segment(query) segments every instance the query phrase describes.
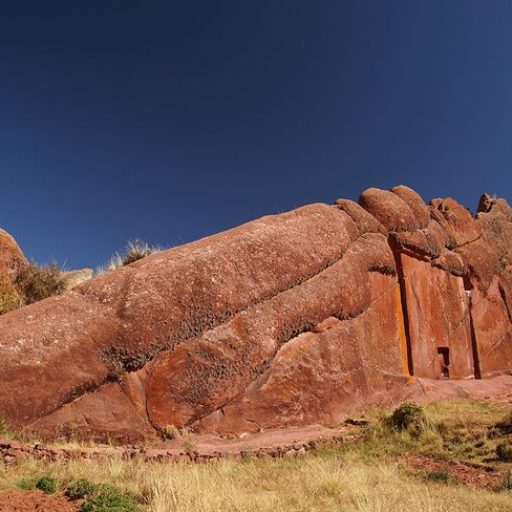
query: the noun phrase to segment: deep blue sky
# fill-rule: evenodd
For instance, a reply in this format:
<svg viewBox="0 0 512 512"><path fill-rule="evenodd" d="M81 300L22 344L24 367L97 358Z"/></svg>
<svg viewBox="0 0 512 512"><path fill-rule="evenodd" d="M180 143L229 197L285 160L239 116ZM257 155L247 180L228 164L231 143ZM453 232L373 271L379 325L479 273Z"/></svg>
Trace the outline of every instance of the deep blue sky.
<svg viewBox="0 0 512 512"><path fill-rule="evenodd" d="M0 3L0 225L14 234L29 257L44 262L54 258L71 268L100 265L129 238L140 237L153 244L177 245L260 216L316 201L330 202L339 197L355 198L368 186L388 187L404 182L428 198L451 195L473 209L483 190L512 199L512 1L360 1L320 0L196 1L21 1Z"/></svg>

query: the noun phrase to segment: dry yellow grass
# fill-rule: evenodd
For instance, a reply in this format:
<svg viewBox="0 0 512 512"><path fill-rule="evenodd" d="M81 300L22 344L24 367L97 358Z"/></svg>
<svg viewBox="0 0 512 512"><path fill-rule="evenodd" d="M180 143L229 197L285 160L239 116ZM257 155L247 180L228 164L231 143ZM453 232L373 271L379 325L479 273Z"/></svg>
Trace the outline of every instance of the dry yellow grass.
<svg viewBox="0 0 512 512"><path fill-rule="evenodd" d="M449 400L441 400L426 405L425 410L429 418L434 422L442 422L454 425L465 425L469 426L482 425L488 426L501 420L510 412L510 405L507 401L499 402L487 400L453 399Z"/></svg>
<svg viewBox="0 0 512 512"><path fill-rule="evenodd" d="M3 314L18 308L23 305L23 299L22 297L8 276L4 274L0 274L0 314Z"/></svg>
<svg viewBox="0 0 512 512"><path fill-rule="evenodd" d="M216 512L220 511L275 512L319 512L332 511L377 512L393 511L438 512L512 511L512 493L498 493L461 486L447 485L426 481L410 476L393 463L362 458L356 454L341 456L325 453L289 460L253 460L242 462L228 459L206 464L191 464L185 463L163 464L112 460L100 463L86 460L57 463L48 463L26 460L14 468L0 468L0 489L13 488L21 478L51 473L63 487L69 481L84 478L96 483L106 482L144 497L143 510L154 512Z"/></svg>
<svg viewBox="0 0 512 512"><path fill-rule="evenodd" d="M506 403L464 400L444 400L424 407L428 420L444 427L444 434L435 429L413 438L405 432L392 432L385 429L379 419L384 412L368 413L373 425L363 440L332 445L298 458L263 460L252 459L241 461L226 459L205 464L175 463L165 464L113 459L102 462L83 460L48 463L27 458L12 466L0 466L0 491L15 487L21 479L52 475L62 490L72 481L84 478L94 483L108 483L141 498L141 512L239 512L327 512L331 511L364 512L404 511L425 512L451 512L512 511L512 492L477 489L462 484L444 483L423 477L420 472L398 465L396 456L403 453L432 455L441 459L476 460L494 453L495 439L487 439L489 428L510 415L510 406ZM508 470L510 465L499 467Z"/></svg>

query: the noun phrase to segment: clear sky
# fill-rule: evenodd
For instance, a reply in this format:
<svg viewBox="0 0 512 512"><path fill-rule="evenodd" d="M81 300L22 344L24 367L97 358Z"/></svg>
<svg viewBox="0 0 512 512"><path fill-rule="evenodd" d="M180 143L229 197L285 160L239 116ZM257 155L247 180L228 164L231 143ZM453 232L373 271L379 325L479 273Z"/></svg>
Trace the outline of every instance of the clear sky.
<svg viewBox="0 0 512 512"><path fill-rule="evenodd" d="M317 201L330 203L338 197L357 198L361 191L371 186L386 188L403 183L415 188L426 199L450 195L474 209L481 192L488 191L512 200L512 2L496 0L370 1L308 0L108 1L26 1L0 2L0 226L14 234L29 257L45 263L53 258L70 268L100 265L129 238L142 238L153 244L176 245L225 229L257 217Z"/></svg>

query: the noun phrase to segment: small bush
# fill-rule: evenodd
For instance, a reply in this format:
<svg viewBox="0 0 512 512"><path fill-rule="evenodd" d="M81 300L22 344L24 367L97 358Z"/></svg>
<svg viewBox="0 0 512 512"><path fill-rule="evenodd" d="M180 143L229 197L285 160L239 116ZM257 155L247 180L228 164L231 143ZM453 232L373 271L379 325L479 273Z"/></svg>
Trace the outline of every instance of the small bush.
<svg viewBox="0 0 512 512"><path fill-rule="evenodd" d="M84 503L80 507L80 512L134 512L138 509L135 499L131 496L108 484L95 484L86 479L81 479L70 483L66 488L65 495L71 500L85 499Z"/></svg>
<svg viewBox="0 0 512 512"><path fill-rule="evenodd" d="M512 446L510 443L506 442L502 442L497 445L496 450L496 454L498 459L503 462L512 462Z"/></svg>
<svg viewBox="0 0 512 512"><path fill-rule="evenodd" d="M502 421L498 422L493 426L503 434L512 434L512 411L510 411L503 419Z"/></svg>
<svg viewBox="0 0 512 512"><path fill-rule="evenodd" d="M426 471L424 474L424 478L425 480L443 484L448 485L456 483L456 482L451 474L445 471Z"/></svg>
<svg viewBox="0 0 512 512"><path fill-rule="evenodd" d="M23 304L31 304L49 297L60 294L65 290L66 280L61 271L57 263L53 262L48 265L42 265L31 262L18 278L16 284L19 291L23 299Z"/></svg>
<svg viewBox="0 0 512 512"><path fill-rule="evenodd" d="M133 498L123 493L116 488L109 485L105 484L96 487L92 496L87 499L82 505L80 509L81 512L135 512L138 508Z"/></svg>
<svg viewBox="0 0 512 512"><path fill-rule="evenodd" d="M38 479L35 485L35 488L40 490L47 494L53 494L57 492L57 485L56 480L52 477L47 475Z"/></svg>
<svg viewBox="0 0 512 512"><path fill-rule="evenodd" d="M386 424L391 427L400 431L406 431L414 436L419 436L428 429L429 423L422 407L412 402L405 402L396 409L394 411L390 417L386 418Z"/></svg>
<svg viewBox="0 0 512 512"><path fill-rule="evenodd" d="M81 479L70 483L67 487L65 491L66 496L71 500L83 499L87 499L89 496L93 496L97 490L98 486L89 481L85 479Z"/></svg>
<svg viewBox="0 0 512 512"><path fill-rule="evenodd" d="M161 434L164 440L172 440L176 439L181 436L181 432L180 429L173 425L167 425L162 429Z"/></svg>
<svg viewBox="0 0 512 512"><path fill-rule="evenodd" d="M20 480L16 486L22 490L27 490L38 489L42 491L47 494L52 494L57 492L57 484L56 480L52 477L48 475L45 475L41 477L32 477Z"/></svg>
<svg viewBox="0 0 512 512"><path fill-rule="evenodd" d="M46 265L40 265L32 261L18 276L14 283L4 274L0 275L0 315L27 305L64 292L66 288L66 278L56 262Z"/></svg>
<svg viewBox="0 0 512 512"><path fill-rule="evenodd" d="M512 491L512 470L509 470L504 477L502 481L502 489L508 491Z"/></svg>

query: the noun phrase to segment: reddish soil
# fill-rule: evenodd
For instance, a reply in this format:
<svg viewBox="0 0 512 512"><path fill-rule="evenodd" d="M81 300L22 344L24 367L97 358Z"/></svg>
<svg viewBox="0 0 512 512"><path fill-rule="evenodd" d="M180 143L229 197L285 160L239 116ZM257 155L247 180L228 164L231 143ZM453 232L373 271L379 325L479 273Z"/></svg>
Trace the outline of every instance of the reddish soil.
<svg viewBox="0 0 512 512"><path fill-rule="evenodd" d="M481 488L483 487L493 489L498 488L503 477L503 473L495 468L488 466L477 464L463 463L465 462L433 459L416 455L407 454L403 456L399 457L398 461L407 467L419 471L440 472L448 474L457 482L472 486Z"/></svg>
<svg viewBox="0 0 512 512"><path fill-rule="evenodd" d="M45 494L41 491L37 490L26 491L12 490L0 494L0 512L74 512L80 509L80 502L71 503L63 495L55 495L51 496Z"/></svg>

